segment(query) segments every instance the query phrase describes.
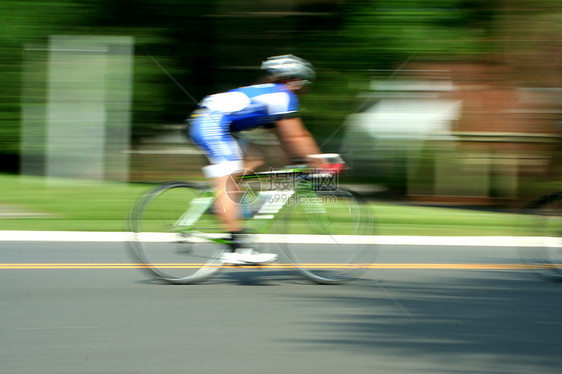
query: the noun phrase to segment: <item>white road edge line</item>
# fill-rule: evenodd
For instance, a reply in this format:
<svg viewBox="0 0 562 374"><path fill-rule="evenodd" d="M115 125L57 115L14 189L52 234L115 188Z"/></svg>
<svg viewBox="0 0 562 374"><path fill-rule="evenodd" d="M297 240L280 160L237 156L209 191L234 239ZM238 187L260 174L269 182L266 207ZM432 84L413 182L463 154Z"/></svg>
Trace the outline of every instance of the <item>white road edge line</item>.
<svg viewBox="0 0 562 374"><path fill-rule="evenodd" d="M363 243L368 244L442 246L446 245L465 246L488 246L511 247L543 246L562 247L562 240L558 238L530 237L502 236L387 236L365 236L343 235L332 236L314 235L261 235L256 235L255 241L263 243L281 243L286 242L298 244L349 244ZM133 240L133 234L128 232L83 232L61 231L0 231L0 242L127 242ZM170 234L145 233L143 239L147 241L161 242L170 240Z"/></svg>

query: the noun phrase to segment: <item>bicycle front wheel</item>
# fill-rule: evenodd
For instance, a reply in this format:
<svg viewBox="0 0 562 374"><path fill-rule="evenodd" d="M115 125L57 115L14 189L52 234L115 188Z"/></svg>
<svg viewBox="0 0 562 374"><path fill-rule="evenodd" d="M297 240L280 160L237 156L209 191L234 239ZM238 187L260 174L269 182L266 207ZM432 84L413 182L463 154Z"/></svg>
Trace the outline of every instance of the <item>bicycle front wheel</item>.
<svg viewBox="0 0 562 374"><path fill-rule="evenodd" d="M213 200L212 193L185 182L170 182L159 186L142 196L132 209L130 220L130 228L133 233L133 240L130 244L133 252L143 268L159 278L168 282L176 284L185 284L199 282L215 274L222 267L221 256L226 246L211 240L201 239L220 232L220 227L210 210Z"/></svg>
<svg viewBox="0 0 562 374"><path fill-rule="evenodd" d="M297 192L291 197L282 215L283 228L286 235L286 243L282 246L285 257L299 274L317 283L324 284L338 284L359 277L369 266L374 260L376 256L376 245L370 242L370 236L374 230L374 221L367 205L359 195L351 191L341 188L336 191L319 191Z"/></svg>
<svg viewBox="0 0 562 374"><path fill-rule="evenodd" d="M532 203L525 209L523 217L526 218L526 227L533 239L533 243L526 247L522 247L518 249L522 261L528 265L532 269L541 275L549 278L562 279L562 192L555 192L542 197Z"/></svg>

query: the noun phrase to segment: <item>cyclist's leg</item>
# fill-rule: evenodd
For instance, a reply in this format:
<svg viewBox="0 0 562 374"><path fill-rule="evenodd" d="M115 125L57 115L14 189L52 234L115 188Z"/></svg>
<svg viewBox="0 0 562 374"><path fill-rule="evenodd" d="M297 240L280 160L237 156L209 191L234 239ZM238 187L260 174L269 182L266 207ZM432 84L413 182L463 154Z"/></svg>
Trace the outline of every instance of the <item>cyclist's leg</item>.
<svg viewBox="0 0 562 374"><path fill-rule="evenodd" d="M233 232L238 232L242 230L241 226L238 219L239 215L239 211L237 203L232 198L227 191L236 191L236 184L232 176L232 175L218 177L213 179L217 196L216 203L216 210L226 231Z"/></svg>
<svg viewBox="0 0 562 374"><path fill-rule="evenodd" d="M235 134L234 136L243 153L244 160L244 166L245 170L252 172L256 171L265 164L265 157L264 153L257 144L256 144L249 138L247 134Z"/></svg>
<svg viewBox="0 0 562 374"><path fill-rule="evenodd" d="M206 152L211 164L202 168L205 176L213 180L215 189L217 195L216 204L216 211L226 231L235 232L241 229L238 219L238 205L228 193L228 191L236 191L236 184L234 178L235 174L239 173L243 168L242 153L237 143L228 130L229 124L221 113L203 112L197 117L193 119L190 129L190 135L194 142Z"/></svg>
<svg viewBox="0 0 562 374"><path fill-rule="evenodd" d="M206 151L211 165L202 168L206 177L213 179L217 196L215 209L226 231L232 233L232 242L231 253L225 253L224 262L236 264L263 263L273 261L278 257L274 254L256 253L247 246L247 240L239 220L239 209L235 194L238 190L235 179L237 174L243 171L242 153L236 141L229 132L229 124L221 113L203 113L192 121L190 132L191 137L197 145Z"/></svg>

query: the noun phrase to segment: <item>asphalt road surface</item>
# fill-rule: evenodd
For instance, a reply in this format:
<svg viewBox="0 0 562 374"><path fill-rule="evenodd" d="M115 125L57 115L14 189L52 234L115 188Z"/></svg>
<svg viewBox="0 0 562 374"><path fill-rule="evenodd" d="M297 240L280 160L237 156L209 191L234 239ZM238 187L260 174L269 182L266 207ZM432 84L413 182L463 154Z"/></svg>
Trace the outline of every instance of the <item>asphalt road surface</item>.
<svg viewBox="0 0 562 374"><path fill-rule="evenodd" d="M161 283L133 266L102 266L106 264L131 264L124 243L50 242L8 242L0 242L0 373L22 373L328 373L556 373L562 366L562 283L541 279L528 270L518 268L516 251L512 247L384 245L379 249L378 262L391 265L369 270L361 279L344 285L324 286L313 284L284 269L273 266L263 269L226 269L213 279L200 285L177 286Z"/></svg>

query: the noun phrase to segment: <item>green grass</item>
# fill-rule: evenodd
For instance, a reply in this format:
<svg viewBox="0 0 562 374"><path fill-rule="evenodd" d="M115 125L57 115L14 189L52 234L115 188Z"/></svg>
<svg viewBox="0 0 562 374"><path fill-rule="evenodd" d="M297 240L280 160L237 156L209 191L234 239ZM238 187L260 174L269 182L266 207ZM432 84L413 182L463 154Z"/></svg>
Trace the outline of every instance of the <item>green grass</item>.
<svg viewBox="0 0 562 374"><path fill-rule="evenodd" d="M527 235L522 217L516 214L450 208L428 207L381 203L373 205L379 233L386 235L425 235L448 236L502 236Z"/></svg>
<svg viewBox="0 0 562 374"><path fill-rule="evenodd" d="M133 202L149 186L143 185L112 183L94 183L71 180L54 180L47 183L45 179L36 177L21 177L0 174L0 218L0 230L42 230L81 231L123 231L125 219ZM36 218L15 218L6 214L14 208L19 216L23 213Z"/></svg>
<svg viewBox="0 0 562 374"><path fill-rule="evenodd" d="M48 182L42 177L21 177L12 175L0 174L0 230L93 231L122 231L126 228L125 221L131 206L142 193L150 188L148 184L105 183L96 183L72 180L53 180ZM469 210L429 207L384 203L370 203L377 225L375 234L384 235L516 235L525 235L517 215Z"/></svg>

